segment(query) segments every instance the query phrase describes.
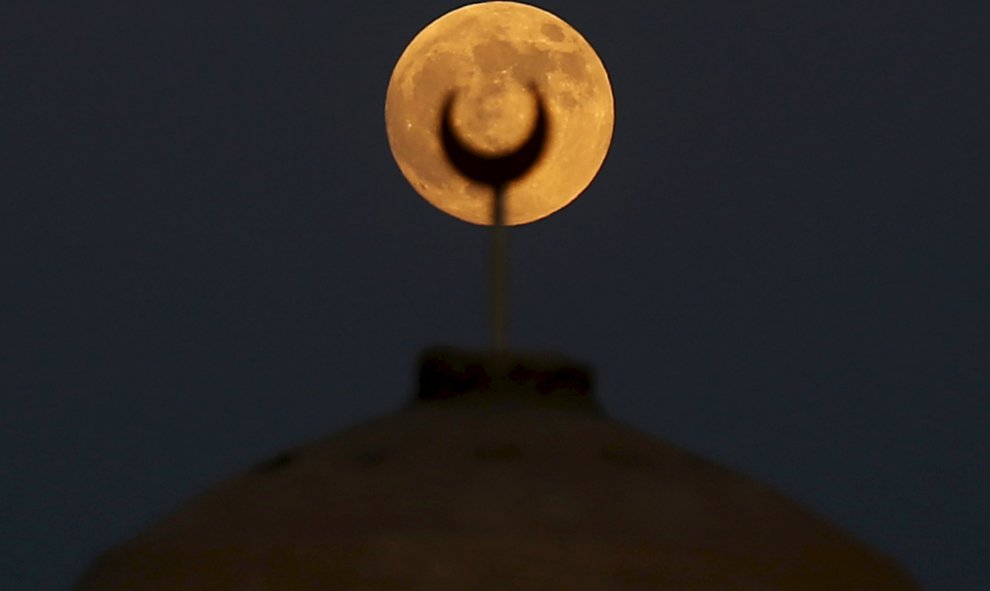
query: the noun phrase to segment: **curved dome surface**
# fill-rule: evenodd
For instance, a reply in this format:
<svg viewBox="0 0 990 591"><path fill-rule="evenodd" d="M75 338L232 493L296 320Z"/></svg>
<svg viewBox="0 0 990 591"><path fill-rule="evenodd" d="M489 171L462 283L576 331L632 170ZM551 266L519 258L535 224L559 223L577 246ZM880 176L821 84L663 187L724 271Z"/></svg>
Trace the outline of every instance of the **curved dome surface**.
<svg viewBox="0 0 990 591"><path fill-rule="evenodd" d="M844 589L907 590L916 588L893 563L799 505L759 483L677 447L632 430L579 406L544 404L453 404L432 400L282 454L209 490L136 538L106 553L79 583L78 591L283 590L586 590L828 590ZM486 389L469 383L467 390Z"/></svg>

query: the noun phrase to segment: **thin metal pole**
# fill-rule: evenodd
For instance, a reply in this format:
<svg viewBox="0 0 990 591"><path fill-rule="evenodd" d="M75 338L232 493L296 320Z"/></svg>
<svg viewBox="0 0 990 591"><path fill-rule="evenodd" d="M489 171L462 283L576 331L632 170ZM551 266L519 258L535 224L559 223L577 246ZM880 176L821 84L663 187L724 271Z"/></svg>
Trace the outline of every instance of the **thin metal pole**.
<svg viewBox="0 0 990 591"><path fill-rule="evenodd" d="M506 241L507 233L504 221L504 189L502 185L494 185L491 264L491 327L493 342L493 348L497 351L504 351L507 347L507 246Z"/></svg>

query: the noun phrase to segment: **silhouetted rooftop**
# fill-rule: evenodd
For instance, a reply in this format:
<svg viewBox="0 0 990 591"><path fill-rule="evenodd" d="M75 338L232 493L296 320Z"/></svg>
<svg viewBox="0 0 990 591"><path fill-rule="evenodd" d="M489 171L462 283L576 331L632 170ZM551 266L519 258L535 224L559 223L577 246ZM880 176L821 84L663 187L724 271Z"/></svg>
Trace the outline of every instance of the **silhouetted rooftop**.
<svg viewBox="0 0 990 591"><path fill-rule="evenodd" d="M769 488L675 446L638 433L602 416L592 396L590 370L554 355L501 354L435 349L423 354L417 395L406 409L285 452L209 490L139 536L105 554L81 581L79 591L152 591L277 589L283 591L340 589L609 590L915 590L897 566L820 517Z"/></svg>

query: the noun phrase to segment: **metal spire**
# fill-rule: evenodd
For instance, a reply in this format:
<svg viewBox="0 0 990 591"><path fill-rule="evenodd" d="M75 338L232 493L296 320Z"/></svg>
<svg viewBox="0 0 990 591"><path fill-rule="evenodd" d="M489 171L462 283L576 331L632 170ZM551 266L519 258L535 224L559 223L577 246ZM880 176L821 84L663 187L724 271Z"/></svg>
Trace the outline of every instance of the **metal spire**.
<svg viewBox="0 0 990 591"><path fill-rule="evenodd" d="M536 99L537 116L530 136L517 150L493 156L480 154L466 146L455 133L451 120L451 113L456 92L451 92L445 101L442 112L441 134L444 151L451 164L468 179L491 187L493 192L492 213L492 228L490 318L493 346L496 351L504 351L507 347L507 327L508 323L507 300L507 243L505 223L505 189L509 183L525 175L538 161L545 148L548 124L546 110L541 96L535 85L531 83L530 88Z"/></svg>

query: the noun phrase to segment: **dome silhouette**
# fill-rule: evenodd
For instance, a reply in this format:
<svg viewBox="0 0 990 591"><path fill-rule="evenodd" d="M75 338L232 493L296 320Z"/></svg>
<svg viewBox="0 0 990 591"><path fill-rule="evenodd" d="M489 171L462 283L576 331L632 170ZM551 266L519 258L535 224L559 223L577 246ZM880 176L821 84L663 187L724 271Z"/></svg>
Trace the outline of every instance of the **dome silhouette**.
<svg viewBox="0 0 990 591"><path fill-rule="evenodd" d="M811 511L754 480L605 418L591 394L591 371L567 359L549 355L497 354L435 349L423 355L418 396L405 409L283 453L213 487L137 537L105 553L80 581L77 591L285 590L662 590L908 590L917 588L895 564Z"/></svg>

